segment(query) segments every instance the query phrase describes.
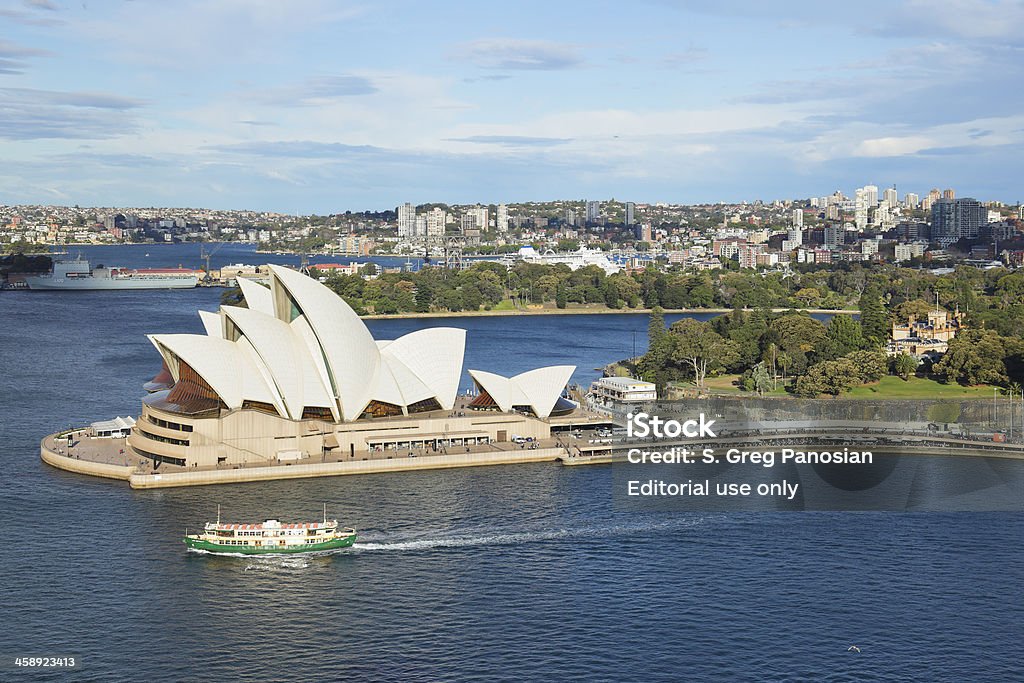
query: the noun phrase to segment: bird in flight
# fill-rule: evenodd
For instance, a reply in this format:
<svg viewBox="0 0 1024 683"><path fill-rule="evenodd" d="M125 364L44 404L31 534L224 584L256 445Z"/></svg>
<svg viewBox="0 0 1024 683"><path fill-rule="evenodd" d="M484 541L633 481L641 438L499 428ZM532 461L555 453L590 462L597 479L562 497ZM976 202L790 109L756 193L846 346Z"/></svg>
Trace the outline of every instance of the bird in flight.
<svg viewBox="0 0 1024 683"><path fill-rule="evenodd" d="M861 649L856 645L852 645L848 648L847 652L853 652L860 653Z"/></svg>

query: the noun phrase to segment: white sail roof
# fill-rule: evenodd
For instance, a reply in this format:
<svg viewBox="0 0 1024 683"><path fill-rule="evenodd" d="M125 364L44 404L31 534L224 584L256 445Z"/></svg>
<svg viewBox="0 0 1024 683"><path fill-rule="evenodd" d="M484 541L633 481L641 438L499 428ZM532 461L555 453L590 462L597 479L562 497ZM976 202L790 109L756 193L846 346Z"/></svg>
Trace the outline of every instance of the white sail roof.
<svg viewBox="0 0 1024 683"><path fill-rule="evenodd" d="M267 384L259 368L250 356L243 351L237 343L205 335L183 334L149 335L151 341L168 361L168 366L175 380L180 378L180 366L176 359L184 360L215 391L229 408L240 408L245 400L274 404L276 400L275 392Z"/></svg>
<svg viewBox="0 0 1024 683"><path fill-rule="evenodd" d="M231 320L250 343L271 374L271 382L279 394L286 408L286 414L294 419L301 418L305 406L331 407L333 399L322 381L304 341L290 325L270 315L251 309L222 305L221 312Z"/></svg>
<svg viewBox="0 0 1024 683"><path fill-rule="evenodd" d="M562 392L575 370L575 366L551 366L533 370L508 378L493 373L470 369L469 373L479 387L487 393L503 411L510 411L515 406L529 406L538 417L547 418L555 406Z"/></svg>
<svg viewBox="0 0 1024 683"><path fill-rule="evenodd" d="M272 292L269 288L246 278L240 277L236 280L245 300L246 304L249 309L258 311L268 315L274 316L274 305Z"/></svg>
<svg viewBox="0 0 1024 683"><path fill-rule="evenodd" d="M442 408L449 410L453 407L458 390L464 355L466 333L464 329L441 327L415 331L389 343L381 349L382 358L390 365L399 363L410 371L429 388L431 393L425 398L436 397Z"/></svg>
<svg viewBox="0 0 1024 683"><path fill-rule="evenodd" d="M223 324L220 314L212 312L200 310L198 313L207 335L212 337L223 338Z"/></svg>
<svg viewBox="0 0 1024 683"><path fill-rule="evenodd" d="M358 418L370 401L380 363L380 353L369 331L363 322L342 298L320 283L298 272L280 266L270 265L276 316L288 323L295 317L291 308L294 304L306 319L314 333L325 358L335 394L341 405L341 411L345 421Z"/></svg>

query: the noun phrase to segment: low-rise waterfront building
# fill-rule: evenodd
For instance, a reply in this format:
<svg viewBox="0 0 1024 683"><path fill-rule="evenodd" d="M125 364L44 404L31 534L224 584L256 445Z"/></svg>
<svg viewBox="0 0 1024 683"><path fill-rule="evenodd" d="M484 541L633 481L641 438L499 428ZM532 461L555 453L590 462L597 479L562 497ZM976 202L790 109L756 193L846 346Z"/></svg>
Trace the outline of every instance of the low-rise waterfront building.
<svg viewBox="0 0 1024 683"><path fill-rule="evenodd" d="M654 383L626 377L604 377L591 384L590 393L597 402L606 404L611 402L634 403L657 400L657 387Z"/></svg>

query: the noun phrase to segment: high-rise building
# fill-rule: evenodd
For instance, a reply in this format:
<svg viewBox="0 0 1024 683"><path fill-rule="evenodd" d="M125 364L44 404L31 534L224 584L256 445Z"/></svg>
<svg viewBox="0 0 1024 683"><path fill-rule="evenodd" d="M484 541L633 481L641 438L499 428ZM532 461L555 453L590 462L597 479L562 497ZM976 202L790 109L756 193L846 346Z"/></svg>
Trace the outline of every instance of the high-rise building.
<svg viewBox="0 0 1024 683"><path fill-rule="evenodd" d="M942 193L942 198L944 199L955 200L955 191L951 188L946 188Z"/></svg>
<svg viewBox="0 0 1024 683"><path fill-rule="evenodd" d="M803 226L804 212L802 208L797 208L792 211L792 220L791 225L795 228L799 228Z"/></svg>
<svg viewBox="0 0 1024 683"><path fill-rule="evenodd" d="M886 188L883 193L883 198L888 204L890 208L895 208L898 204L898 194L896 189L894 187L890 188Z"/></svg>
<svg viewBox="0 0 1024 683"><path fill-rule="evenodd" d="M874 224L882 230L889 230L895 227L896 224L894 211L888 200L882 200L876 210Z"/></svg>
<svg viewBox="0 0 1024 683"><path fill-rule="evenodd" d="M445 211L439 207L435 207L426 215L426 235L430 237L443 236L445 232L445 227L447 220L447 215Z"/></svg>
<svg viewBox="0 0 1024 683"><path fill-rule="evenodd" d="M564 215L565 222L568 226L575 227L577 224L577 218L576 211L568 207L565 211L565 217Z"/></svg>
<svg viewBox="0 0 1024 683"><path fill-rule="evenodd" d="M489 212L487 207L481 207L479 205L467 210L466 215L471 216L476 223L477 228L482 231L487 230L489 219Z"/></svg>
<svg viewBox="0 0 1024 683"><path fill-rule="evenodd" d="M401 205L397 208L398 222L398 235L402 238L407 238L415 235L415 225L416 213L415 208L412 204L407 202Z"/></svg>
<svg viewBox="0 0 1024 683"><path fill-rule="evenodd" d="M415 216L415 230L414 235L417 237L427 236L427 214L420 214Z"/></svg>
<svg viewBox="0 0 1024 683"><path fill-rule="evenodd" d="M625 227L628 228L634 224L635 220L635 202L625 202L624 208L625 218Z"/></svg>
<svg viewBox="0 0 1024 683"><path fill-rule="evenodd" d="M878 206L878 190L877 186L871 185L867 185L862 188L864 193L865 201L869 209Z"/></svg>
<svg viewBox="0 0 1024 683"><path fill-rule="evenodd" d="M833 250L837 249L845 242L845 234L842 226L836 223L829 223L825 225L824 236L825 248Z"/></svg>
<svg viewBox="0 0 1024 683"><path fill-rule="evenodd" d="M499 233L508 233L508 212L507 205L503 204L499 204L497 207L496 220L496 231Z"/></svg>
<svg viewBox="0 0 1024 683"><path fill-rule="evenodd" d="M865 230L868 224L869 210L867 195L863 188L858 188L855 192L855 224L858 230Z"/></svg>
<svg viewBox="0 0 1024 683"><path fill-rule="evenodd" d="M587 223L596 223L600 217L600 201L586 201L586 219Z"/></svg>
<svg viewBox="0 0 1024 683"><path fill-rule="evenodd" d="M904 204L907 208L912 209L916 209L920 201L919 196L915 193L905 193Z"/></svg>
<svg viewBox="0 0 1024 683"><path fill-rule="evenodd" d="M478 222L478 217L472 209L461 217L460 225L462 234L466 243L471 245L479 243L480 239L481 229Z"/></svg>
<svg viewBox="0 0 1024 683"><path fill-rule="evenodd" d="M934 203L931 208L932 215L931 236L933 240L942 244L950 244L960 239L976 239L979 235L981 227L987 223L987 209L979 202L972 198L953 199L943 198Z"/></svg>

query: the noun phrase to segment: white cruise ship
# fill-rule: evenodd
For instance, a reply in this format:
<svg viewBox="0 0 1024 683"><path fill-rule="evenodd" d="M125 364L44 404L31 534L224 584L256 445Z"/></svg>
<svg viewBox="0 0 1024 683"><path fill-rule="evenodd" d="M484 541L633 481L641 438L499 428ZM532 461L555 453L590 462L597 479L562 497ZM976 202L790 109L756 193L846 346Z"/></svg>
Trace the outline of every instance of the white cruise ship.
<svg viewBox="0 0 1024 683"><path fill-rule="evenodd" d="M590 249L581 246L577 251L559 253L549 249L540 254L531 246L522 246L516 254L506 256L506 262L513 262L522 261L534 263L555 264L567 264L572 271L587 266L595 265L601 268L609 275L619 272L622 268L609 259L606 253L599 249Z"/></svg>

